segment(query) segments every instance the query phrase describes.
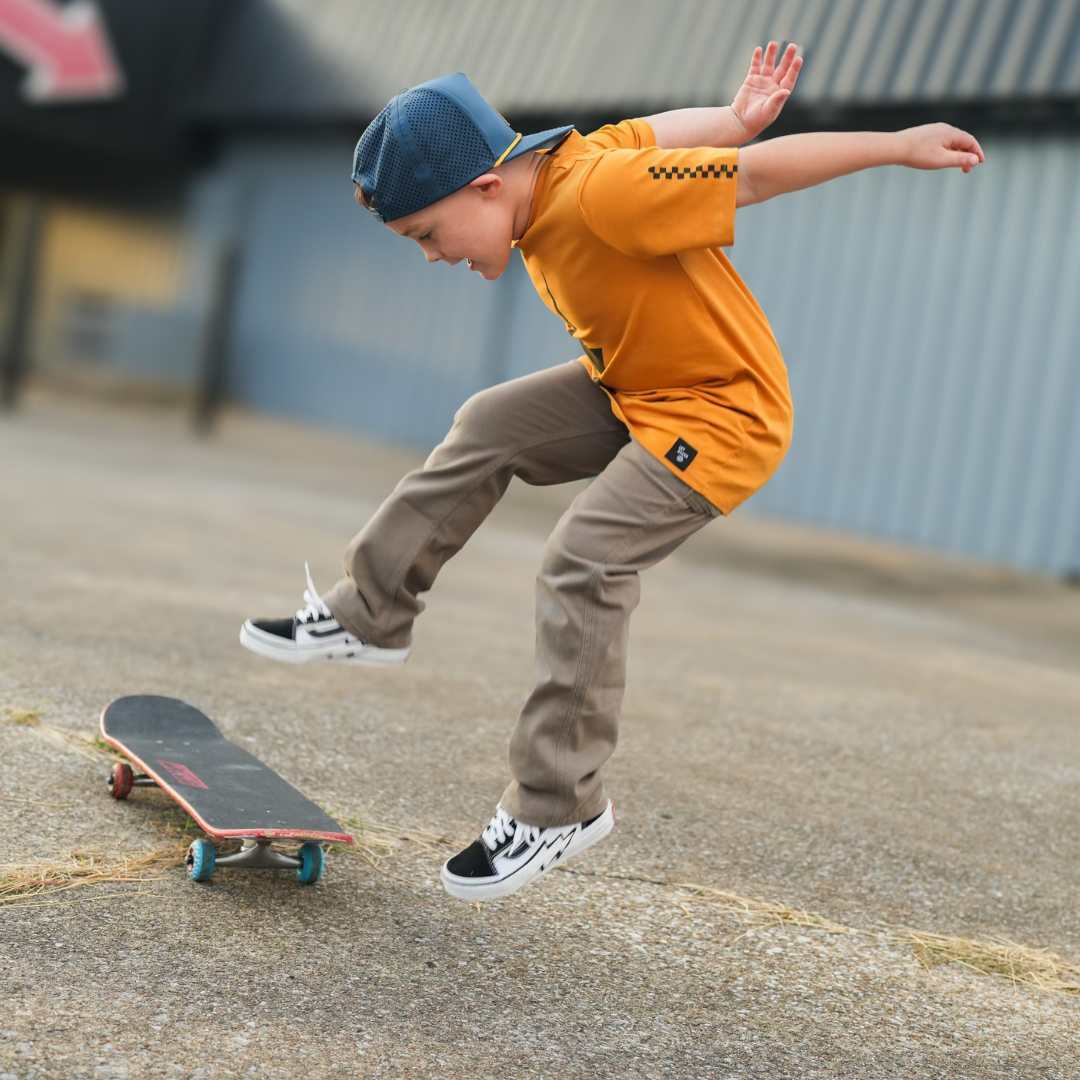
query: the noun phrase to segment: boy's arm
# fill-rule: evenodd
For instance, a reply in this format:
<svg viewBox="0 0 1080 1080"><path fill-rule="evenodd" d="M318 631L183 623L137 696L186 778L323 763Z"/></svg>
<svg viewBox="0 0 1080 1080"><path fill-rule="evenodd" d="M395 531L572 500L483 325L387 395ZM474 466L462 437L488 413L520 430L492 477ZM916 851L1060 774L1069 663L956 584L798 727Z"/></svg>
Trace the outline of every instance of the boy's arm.
<svg viewBox="0 0 1080 1080"><path fill-rule="evenodd" d="M946 124L931 124L894 133L872 132L819 132L781 137L748 147L739 152L736 206L740 207L764 201L784 193L810 187L850 173L873 167L892 164L921 169L959 168L966 173L984 160L983 151L972 135Z"/></svg>
<svg viewBox="0 0 1080 1080"><path fill-rule="evenodd" d="M689 148L706 146L719 147L735 147L750 141L776 119L795 86L802 63L795 44L789 44L777 66L778 43L772 40L764 51L759 47L754 51L746 79L730 106L714 108L691 108L671 111L643 118L652 126L657 146L663 149Z"/></svg>

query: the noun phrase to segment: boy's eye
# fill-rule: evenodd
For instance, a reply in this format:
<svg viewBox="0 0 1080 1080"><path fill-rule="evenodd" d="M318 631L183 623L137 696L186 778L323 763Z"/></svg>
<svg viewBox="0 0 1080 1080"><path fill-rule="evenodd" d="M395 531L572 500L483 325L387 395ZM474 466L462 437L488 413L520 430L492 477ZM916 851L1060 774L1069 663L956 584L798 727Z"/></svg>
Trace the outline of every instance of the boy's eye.
<svg viewBox="0 0 1080 1080"><path fill-rule="evenodd" d="M431 230L425 234L417 238L421 241L426 240L430 240L432 235Z"/></svg>

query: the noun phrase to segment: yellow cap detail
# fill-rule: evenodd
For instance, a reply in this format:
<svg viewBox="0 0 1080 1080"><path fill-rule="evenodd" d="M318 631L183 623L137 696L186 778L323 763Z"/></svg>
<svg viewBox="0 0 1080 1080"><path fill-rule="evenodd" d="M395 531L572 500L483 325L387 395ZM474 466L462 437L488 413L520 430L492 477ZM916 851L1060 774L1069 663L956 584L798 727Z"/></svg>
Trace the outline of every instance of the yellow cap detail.
<svg viewBox="0 0 1080 1080"><path fill-rule="evenodd" d="M497 167L503 163L514 148L519 143L523 137L521 133L518 133L513 141L493 165L492 168Z"/></svg>

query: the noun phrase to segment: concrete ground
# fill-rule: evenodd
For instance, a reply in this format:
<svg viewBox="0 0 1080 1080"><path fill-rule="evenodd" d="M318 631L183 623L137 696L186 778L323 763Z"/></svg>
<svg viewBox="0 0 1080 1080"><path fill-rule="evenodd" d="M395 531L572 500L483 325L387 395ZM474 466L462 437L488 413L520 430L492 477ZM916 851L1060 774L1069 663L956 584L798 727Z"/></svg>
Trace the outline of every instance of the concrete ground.
<svg viewBox="0 0 1080 1080"><path fill-rule="evenodd" d="M1047 948L1080 962L1080 666L1080 593L1052 582L737 515L717 522L643 580L620 745L606 772L618 826L606 842L509 900L471 907L444 896L436 878L447 843L475 837L506 782L505 741L531 678L533 576L545 536L573 491L516 488L436 584L405 669L286 668L245 653L235 639L244 616L288 614L300 604L305 558L323 588L337 578L341 548L413 459L409 454L251 417L231 416L213 439L194 439L176 416L39 400L0 422L0 707L0 864L55 860L74 850L140 854L177 841L164 795L140 789L123 805L105 795L106 759L86 745L104 703L124 693L182 696L329 810L400 838L410 831L448 837L445 842L400 839L377 865L354 852L331 852L323 882L306 889L286 874L221 870L210 885L195 886L172 864L151 880L79 887L0 910L0 1079L42 1077L357 1077L1060 1078L1080 1077L1080 997L1031 989L951 963L928 970L885 929L899 926ZM676 883L689 883L809 910L860 932L847 935L790 923L761 925ZM39 710L41 725L18 724L19 710Z"/></svg>

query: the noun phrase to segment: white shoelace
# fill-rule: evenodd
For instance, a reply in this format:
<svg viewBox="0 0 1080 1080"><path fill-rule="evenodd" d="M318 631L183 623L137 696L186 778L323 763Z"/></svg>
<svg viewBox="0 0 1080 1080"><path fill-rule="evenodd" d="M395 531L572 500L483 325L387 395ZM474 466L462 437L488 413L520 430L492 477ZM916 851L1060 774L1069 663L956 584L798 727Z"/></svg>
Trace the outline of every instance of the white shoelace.
<svg viewBox="0 0 1080 1080"><path fill-rule="evenodd" d="M309 565L305 561L305 570L307 581L307 588L303 595L306 606L296 611L296 617L299 622L304 623L311 621L316 621L321 618L333 618L332 613L315 588L310 572Z"/></svg>
<svg viewBox="0 0 1080 1080"><path fill-rule="evenodd" d="M515 820L499 805L495 815L481 835L482 842L493 852L509 838L522 834L530 842L535 842L541 830L536 827L526 825Z"/></svg>

